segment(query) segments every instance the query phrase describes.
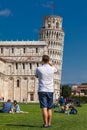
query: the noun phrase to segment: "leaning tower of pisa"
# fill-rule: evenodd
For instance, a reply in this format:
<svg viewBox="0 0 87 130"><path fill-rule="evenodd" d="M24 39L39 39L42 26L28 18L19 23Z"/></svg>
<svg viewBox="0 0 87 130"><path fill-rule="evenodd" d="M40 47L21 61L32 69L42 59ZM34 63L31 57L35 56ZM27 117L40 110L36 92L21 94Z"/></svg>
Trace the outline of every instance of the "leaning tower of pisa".
<svg viewBox="0 0 87 130"><path fill-rule="evenodd" d="M61 80L62 64L63 51L64 41L64 31L62 27L62 17L51 15L53 16L45 16L44 19L43 27L40 29L39 36L39 40L42 41L46 41L48 50L48 55L49 55L52 62L57 67L58 71L54 76L54 98L55 100L58 99L59 95L60 97L60 88Z"/></svg>

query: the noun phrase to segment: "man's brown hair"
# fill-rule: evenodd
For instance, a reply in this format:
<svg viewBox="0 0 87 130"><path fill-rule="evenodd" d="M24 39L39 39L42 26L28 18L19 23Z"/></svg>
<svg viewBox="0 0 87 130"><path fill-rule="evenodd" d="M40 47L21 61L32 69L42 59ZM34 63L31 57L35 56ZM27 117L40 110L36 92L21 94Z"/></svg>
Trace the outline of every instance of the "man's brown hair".
<svg viewBox="0 0 87 130"><path fill-rule="evenodd" d="M47 63L48 63L50 59L48 55L43 55L42 58L42 62Z"/></svg>

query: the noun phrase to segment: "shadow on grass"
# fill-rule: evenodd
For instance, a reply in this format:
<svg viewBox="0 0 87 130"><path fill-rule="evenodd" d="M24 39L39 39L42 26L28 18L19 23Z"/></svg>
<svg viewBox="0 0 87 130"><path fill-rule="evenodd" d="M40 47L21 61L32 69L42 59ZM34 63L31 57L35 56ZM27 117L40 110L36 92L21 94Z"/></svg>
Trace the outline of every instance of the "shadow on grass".
<svg viewBox="0 0 87 130"><path fill-rule="evenodd" d="M41 128L41 126L37 126L29 125L21 124L23 125L17 124L4 124L7 126L12 126L16 127L14 126L18 127L16 126L21 127L36 127Z"/></svg>

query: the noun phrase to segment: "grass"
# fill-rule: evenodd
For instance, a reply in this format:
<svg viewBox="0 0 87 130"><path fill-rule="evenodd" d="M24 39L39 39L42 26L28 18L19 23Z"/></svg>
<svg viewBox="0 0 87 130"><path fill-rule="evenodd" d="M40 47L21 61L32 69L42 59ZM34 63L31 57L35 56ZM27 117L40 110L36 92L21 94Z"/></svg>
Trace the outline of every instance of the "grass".
<svg viewBox="0 0 87 130"><path fill-rule="evenodd" d="M40 130L47 129L45 128L41 128L41 127L43 123L42 117L41 110L39 107L39 104L20 104L21 110L30 112L27 114L16 114L0 113L0 130L32 130L30 129L35 130ZM54 113L53 111L52 127L51 128L47 128L49 130L87 130L87 104L83 104L85 105L81 105L83 106L76 109L78 109L78 114L76 115L70 115L58 113ZM54 109L53 110L54 112Z"/></svg>

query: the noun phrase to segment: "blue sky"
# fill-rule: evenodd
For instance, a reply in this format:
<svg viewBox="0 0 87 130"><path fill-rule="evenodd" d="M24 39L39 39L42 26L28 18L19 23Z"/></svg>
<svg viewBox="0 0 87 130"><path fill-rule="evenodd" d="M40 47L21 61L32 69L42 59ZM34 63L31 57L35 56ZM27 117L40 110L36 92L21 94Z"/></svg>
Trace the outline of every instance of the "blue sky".
<svg viewBox="0 0 87 130"><path fill-rule="evenodd" d="M53 3L55 7L54 10L54 15L58 15L62 17L63 17L63 26L65 33L64 51L63 62L62 79L62 83L78 83L87 82L87 0L0 0L0 40L38 40L38 31L43 24L43 16L52 14L52 11L50 7Z"/></svg>

